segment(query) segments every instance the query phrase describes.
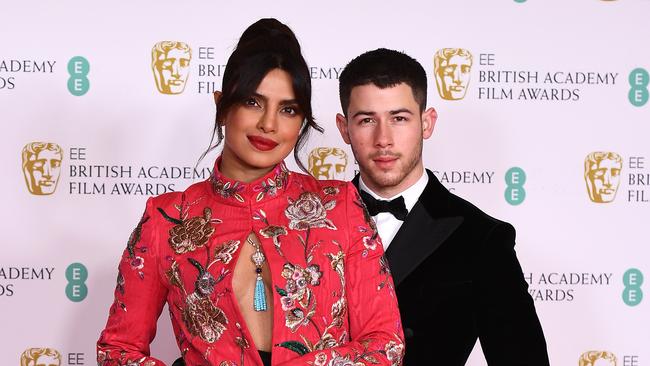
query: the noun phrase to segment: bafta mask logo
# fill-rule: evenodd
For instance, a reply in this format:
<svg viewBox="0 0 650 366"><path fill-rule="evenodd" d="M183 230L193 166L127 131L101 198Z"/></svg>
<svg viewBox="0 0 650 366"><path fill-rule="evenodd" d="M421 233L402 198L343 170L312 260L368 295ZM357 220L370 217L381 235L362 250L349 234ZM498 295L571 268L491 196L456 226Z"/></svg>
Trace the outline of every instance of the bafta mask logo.
<svg viewBox="0 0 650 366"><path fill-rule="evenodd" d="M152 68L157 88L161 94L179 94L183 92L187 81L190 69L191 53L191 49L185 42L163 41L155 44L152 50Z"/></svg>
<svg viewBox="0 0 650 366"><path fill-rule="evenodd" d="M61 366L61 354L56 350L52 348L31 348L24 351L21 356L20 362L20 366Z"/></svg>
<svg viewBox="0 0 650 366"><path fill-rule="evenodd" d="M317 179L330 179L345 180L345 176L348 160L346 152L340 148L332 147L316 147L309 153L308 162L308 169L311 175Z"/></svg>
<svg viewBox="0 0 650 366"><path fill-rule="evenodd" d="M615 198L620 181L620 176L623 164L621 156L613 152L591 152L585 159L585 165L584 176L589 196L592 201L598 203L607 203L612 202Z"/></svg>
<svg viewBox="0 0 650 366"><path fill-rule="evenodd" d="M607 351L589 351L582 354L579 360L579 366L617 366L617 361L616 356L612 353Z"/></svg>
<svg viewBox="0 0 650 366"><path fill-rule="evenodd" d="M22 168L24 176L29 192L35 195L49 195L55 192L59 180L63 155L63 151L60 146L54 143L42 142L33 142L26 145L22 151Z"/></svg>
<svg viewBox="0 0 650 366"><path fill-rule="evenodd" d="M447 100L459 100L464 98L470 81L471 69L473 62L473 55L468 51L461 48L444 48L437 51L434 57L434 70L438 92L441 98Z"/></svg>

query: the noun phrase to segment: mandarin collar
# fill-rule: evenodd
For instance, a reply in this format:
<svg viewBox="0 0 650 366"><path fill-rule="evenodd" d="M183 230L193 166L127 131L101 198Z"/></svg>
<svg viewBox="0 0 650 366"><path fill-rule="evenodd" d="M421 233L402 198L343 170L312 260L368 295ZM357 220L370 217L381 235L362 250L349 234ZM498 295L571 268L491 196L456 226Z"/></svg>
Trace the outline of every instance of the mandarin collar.
<svg viewBox="0 0 650 366"><path fill-rule="evenodd" d="M210 180L213 193L217 196L233 203L244 203L259 202L265 200L271 199L282 193L283 190L286 189L291 172L287 168L284 162L277 164L270 172L254 181L247 183L231 179L225 176L220 172L218 167L221 160L221 155L215 162Z"/></svg>

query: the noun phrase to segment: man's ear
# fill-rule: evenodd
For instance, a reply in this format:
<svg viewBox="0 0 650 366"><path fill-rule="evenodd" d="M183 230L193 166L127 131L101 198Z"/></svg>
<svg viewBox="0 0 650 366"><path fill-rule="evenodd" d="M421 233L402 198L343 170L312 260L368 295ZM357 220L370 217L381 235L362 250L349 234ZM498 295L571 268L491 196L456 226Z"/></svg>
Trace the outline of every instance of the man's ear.
<svg viewBox="0 0 650 366"><path fill-rule="evenodd" d="M337 113L336 118L336 124L341 136L346 144L351 144L350 140L348 126L347 118L343 115L339 113Z"/></svg>
<svg viewBox="0 0 650 366"><path fill-rule="evenodd" d="M423 139L428 139L432 135L434 128L438 115L434 108L429 108L422 113L422 119Z"/></svg>
<svg viewBox="0 0 650 366"><path fill-rule="evenodd" d="M216 104L217 104L219 100L220 100L222 96L222 92L220 91L214 91L213 94L214 99L215 103Z"/></svg>

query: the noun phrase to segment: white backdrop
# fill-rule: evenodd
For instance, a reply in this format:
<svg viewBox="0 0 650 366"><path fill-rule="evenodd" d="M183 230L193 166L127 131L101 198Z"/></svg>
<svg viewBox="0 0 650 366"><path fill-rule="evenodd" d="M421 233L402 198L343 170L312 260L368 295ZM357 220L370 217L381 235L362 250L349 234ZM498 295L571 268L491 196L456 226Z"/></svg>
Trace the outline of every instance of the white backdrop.
<svg viewBox="0 0 650 366"><path fill-rule="evenodd" d="M650 109L647 72L650 68L647 26L650 2L646 0L410 1L380 3L374 1L262 2L149 1L125 4L92 4L70 0L38 3L4 2L0 24L0 98L2 191L7 205L0 226L3 236L0 260L0 365L19 365L22 352L32 348L53 348L62 355L62 365L94 364L94 346L107 317L115 283L116 267L129 234L142 213L147 194L183 189L196 180L191 177L165 177L186 167L191 170L209 141L214 109L210 91L222 84L220 72L243 30L258 18L273 16L287 23L296 32L312 70L314 115L327 132L310 140L302 156L317 147L340 147L349 155L345 178L352 179L356 168L350 151L336 132L334 117L339 111L337 75L350 59L367 50L383 46L403 51L421 61L429 77L429 102L440 114L433 137L424 144L425 165L437 173L445 185L498 218L512 222L517 229L517 250L545 331L552 365L577 365L581 355L589 351L606 351L616 356L617 365L634 366L650 365L650 316L642 276L649 271L648 222L650 215ZM174 95L161 94L156 87L151 60L151 48L160 41L184 41L192 50L184 92ZM443 100L436 89L433 55L441 48L463 48L473 55L467 94L461 100ZM616 152L621 158L615 200L605 203L593 202L587 193L584 158L595 151ZM22 150L32 142L48 142L60 146L63 158L50 150L51 183L42 185L49 195L32 194L23 173ZM151 353L171 364L178 354L166 311L159 321L159 331ZM506 189L514 183L505 173L515 166L526 174L524 186L514 186L518 200L506 200ZM537 75L537 79L505 81L505 70ZM211 154L199 165L199 175L208 176L215 154ZM477 346L468 364L485 365ZM501 81L485 79L488 71L500 72ZM551 100L554 92L561 97L565 88L571 100ZM523 94L538 93L537 101L519 97ZM579 83L591 74L593 83Z"/></svg>

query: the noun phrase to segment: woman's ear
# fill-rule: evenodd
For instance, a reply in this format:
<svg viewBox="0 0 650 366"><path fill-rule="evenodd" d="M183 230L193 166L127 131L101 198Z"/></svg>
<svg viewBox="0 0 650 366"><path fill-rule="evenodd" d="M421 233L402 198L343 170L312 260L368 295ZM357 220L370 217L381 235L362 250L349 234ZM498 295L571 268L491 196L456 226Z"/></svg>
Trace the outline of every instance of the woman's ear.
<svg viewBox="0 0 650 366"><path fill-rule="evenodd" d="M213 94L214 99L215 103L215 105L218 104L219 100L221 99L222 93L221 91L214 91Z"/></svg>

